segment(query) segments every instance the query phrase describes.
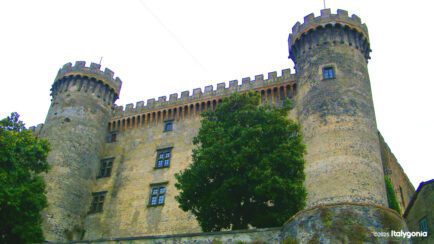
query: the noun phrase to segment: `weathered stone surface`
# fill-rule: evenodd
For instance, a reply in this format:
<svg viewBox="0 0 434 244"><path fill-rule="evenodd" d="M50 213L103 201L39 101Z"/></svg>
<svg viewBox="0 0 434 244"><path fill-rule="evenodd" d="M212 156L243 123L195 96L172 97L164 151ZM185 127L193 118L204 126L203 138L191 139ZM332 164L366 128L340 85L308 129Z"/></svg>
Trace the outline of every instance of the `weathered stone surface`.
<svg viewBox="0 0 434 244"><path fill-rule="evenodd" d="M402 215L410 202L411 198L415 192L414 186L413 186L402 168L394 155L391 151L381 134L379 132L381 155L383 164L384 172L391 180L396 197L400 206L401 213Z"/></svg>
<svg viewBox="0 0 434 244"><path fill-rule="evenodd" d="M124 243L122 242L131 243L141 243L145 244L150 243L164 244L168 243L185 244L191 243L208 244L233 243L280 243L281 228L268 228L264 229L258 229L235 231L229 231L205 233L177 234L173 235L141 236L121 238L102 239L91 241L82 242L78 241L73 243Z"/></svg>
<svg viewBox="0 0 434 244"><path fill-rule="evenodd" d="M47 138L51 145L51 150L48 156L47 160L51 166L50 172L45 175L47 186L47 195L49 206L44 212L44 227L46 240L65 240L81 237L83 230L83 220L89 209L91 198L91 192L99 165L100 157L107 132L105 124L109 121L111 114L111 103L104 99L111 93L101 94L102 83L82 77L73 77L59 80L53 86L53 100L40 136Z"/></svg>
<svg viewBox="0 0 434 244"><path fill-rule="evenodd" d="M295 24L289 40L290 58L296 63L296 75L285 69L280 76L275 72L270 72L266 80L263 75L256 75L254 79L243 78L240 86L237 80L217 84L215 91L212 86L194 89L191 96L189 91L148 100L126 105L113 108L113 103L118 97L122 83L119 78L113 79L113 71L106 69L102 72L96 63L86 67L84 62L68 63L60 70L52 87L53 100L45 124L32 129L36 135L48 138L53 147L48 159L53 169L45 176L50 205L44 214L44 227L47 240L54 242L85 239L91 242L172 243L218 243L222 242L291 243L304 243L308 241L323 243L358 241L377 242L369 233L390 229L406 228L399 215L383 207L387 205L383 167L390 171L395 190L403 188L402 207L407 204L413 188L382 138L378 137L367 66L370 50L367 28L356 15L349 17L347 11L339 10L336 15L327 10L321 10L321 16L307 15L303 24ZM192 141L200 126L200 112L216 108L223 98L235 92L254 91L261 95L261 103L280 106L285 98L292 98L296 107L287 115L301 124L304 141L307 146L306 165L307 210L300 212L280 229L265 229L230 232L196 234L201 231L194 216L181 210L176 201L175 174L187 168L191 161ZM152 184L165 184L166 190L164 206L148 206ZM89 214L92 192L107 191L102 212ZM155 169L157 150L171 147L170 167ZM102 159L114 158L111 177L96 178ZM323 67L333 67L336 78L323 80ZM163 131L164 121L173 120L173 131Z"/></svg>
<svg viewBox="0 0 434 244"><path fill-rule="evenodd" d="M428 230L427 237L413 237L411 242L417 244L422 243L427 244L434 243L434 236L433 232L434 224L434 213L433 209L434 199L434 179L428 181L420 183L420 184L416 192L413 196L404 214L404 217L407 223L409 230L413 232L421 232L421 221L424 219L426 222Z"/></svg>
<svg viewBox="0 0 434 244"><path fill-rule="evenodd" d="M125 237L149 234L153 235L183 233L199 232L200 229L194 217L179 208L175 198L178 193L174 185L176 181L174 174L186 168L191 162L192 139L197 133L200 121L199 116L187 120L175 121L173 125L173 131L163 132L163 122L150 127L144 127L127 130L119 134L116 142L106 144L101 158L115 158L111 177L97 179L93 192L108 191L104 205L104 212L90 215L85 218L86 239L96 239L106 237ZM150 184L166 183L167 191L164 205L152 207L148 206L151 187ZM172 147L172 155L169 168L155 169L158 148Z"/></svg>
<svg viewBox="0 0 434 244"><path fill-rule="evenodd" d="M380 150L366 59L361 51L346 43L320 42L313 48L304 47L310 42L295 42L298 47L298 51L294 50L292 55L296 64L296 75L299 89L295 98L297 102L298 119L302 127L304 141L307 147L306 164L306 185L308 193L308 208L317 205L344 202L353 202L368 203L385 206L387 202L385 190ZM324 67L333 67L336 78L327 80L323 79L322 72ZM314 31L303 38L317 39L329 34L322 28L320 32Z"/></svg>
<svg viewBox="0 0 434 244"><path fill-rule="evenodd" d="M379 237L377 233L381 232L390 234L391 230L400 231L408 231L405 223L399 214L390 209L376 206L359 204L337 204L335 205L325 205L302 211L293 216L283 227L281 237L283 243L321 243L325 244L342 243L411 243L408 239L390 237Z"/></svg>

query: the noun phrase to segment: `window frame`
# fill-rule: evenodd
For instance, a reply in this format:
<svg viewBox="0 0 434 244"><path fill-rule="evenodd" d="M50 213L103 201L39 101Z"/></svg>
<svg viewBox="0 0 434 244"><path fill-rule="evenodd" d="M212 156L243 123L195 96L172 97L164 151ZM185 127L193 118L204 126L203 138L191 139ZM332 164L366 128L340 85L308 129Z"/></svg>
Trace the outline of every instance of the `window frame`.
<svg viewBox="0 0 434 244"><path fill-rule="evenodd" d="M157 149L156 158L154 168L155 169L169 168L170 166L172 154L172 147L167 147L169 148L165 148ZM161 166L159 163L161 160Z"/></svg>
<svg viewBox="0 0 434 244"><path fill-rule="evenodd" d="M167 182L163 183L159 183L151 184L150 187L149 199L148 203L148 207L153 207L162 206L165 204L167 189ZM155 196L155 202L154 204L153 200ZM162 197L162 202L160 202L160 198ZM162 193L161 190L164 189L164 190ZM156 190L156 192L153 191Z"/></svg>
<svg viewBox="0 0 434 244"><path fill-rule="evenodd" d="M117 142L117 137L118 133L117 131L113 131L108 133L110 134L107 136L107 143L113 143Z"/></svg>
<svg viewBox="0 0 434 244"><path fill-rule="evenodd" d="M173 127L174 123L173 122L175 121L171 120L166 120L165 122L164 120L163 128L163 132L168 132L173 131ZM171 126L170 127L168 130L167 126Z"/></svg>
<svg viewBox="0 0 434 244"><path fill-rule="evenodd" d="M420 231L424 232L426 232L424 231L429 232L428 223L427 217L426 216L422 217L418 222L419 228Z"/></svg>
<svg viewBox="0 0 434 244"><path fill-rule="evenodd" d="M328 66L330 65L322 67L322 76L323 80L331 80L336 78L336 70L334 66Z"/></svg>
<svg viewBox="0 0 434 244"><path fill-rule="evenodd" d="M101 191L99 192L93 192L92 195L92 200L90 208L88 214L91 214L102 213L104 209L104 204L107 191Z"/></svg>
<svg viewBox="0 0 434 244"><path fill-rule="evenodd" d="M110 177L113 167L113 163L115 159L116 158L113 157L109 158L105 158L100 160L100 165L97 177L97 179L102 178ZM110 162L110 165L105 164L106 162ZM104 174L101 173L104 171ZM106 169L108 168L109 170Z"/></svg>

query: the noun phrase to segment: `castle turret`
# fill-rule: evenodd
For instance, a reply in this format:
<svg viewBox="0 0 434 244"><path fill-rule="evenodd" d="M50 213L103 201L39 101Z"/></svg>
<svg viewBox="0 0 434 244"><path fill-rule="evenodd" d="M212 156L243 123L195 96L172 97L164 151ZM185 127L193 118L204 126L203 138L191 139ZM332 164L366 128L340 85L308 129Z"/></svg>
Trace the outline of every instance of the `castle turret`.
<svg viewBox="0 0 434 244"><path fill-rule="evenodd" d="M324 204L347 202L369 203L383 206L387 203L377 128L367 66L370 50L369 38L367 28L355 14L350 17L346 11L338 10L336 14L331 14L329 9L321 10L321 15L315 18L313 14L306 16L303 24L297 23L293 28L289 40L290 57L295 63L298 86L297 107L298 117L303 129L303 135L307 146L306 185L308 192L308 207Z"/></svg>
<svg viewBox="0 0 434 244"><path fill-rule="evenodd" d="M379 231L388 231L392 228L398 231L405 228L402 218L395 212L387 208L387 200L377 127L367 66L370 52L370 42L367 28L356 15L349 16L347 11L339 10L333 15L329 9L324 9L316 18L313 13L306 16L303 24L296 22L289 37L289 56L295 64L298 93L295 99L297 116L300 123L307 150L305 170L306 176L305 185L308 193L306 209L295 216L287 227L300 244L313 240L327 240L333 243L337 241L346 243L350 241L368 241L375 237L372 233Z"/></svg>
<svg viewBox="0 0 434 244"><path fill-rule="evenodd" d="M52 168L45 178L47 185L47 196L49 205L44 214L44 222L45 238L49 241L56 241L69 240L82 234L82 222L89 209L91 201L91 189L94 183L99 165L99 158L107 132L107 125L111 115L114 101L118 98L122 83L120 79L113 77L114 73L108 69L101 71L99 64L92 63L89 68L85 66L85 62L79 61L73 67L71 63L65 64L59 71L51 88L52 102L41 135L49 140L51 146L51 150L48 156L48 161Z"/></svg>

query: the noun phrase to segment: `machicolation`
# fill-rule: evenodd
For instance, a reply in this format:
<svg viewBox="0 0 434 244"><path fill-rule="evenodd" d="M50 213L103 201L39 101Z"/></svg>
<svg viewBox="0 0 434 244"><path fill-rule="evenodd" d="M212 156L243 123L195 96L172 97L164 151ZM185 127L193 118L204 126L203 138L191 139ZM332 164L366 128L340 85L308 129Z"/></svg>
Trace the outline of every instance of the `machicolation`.
<svg viewBox="0 0 434 244"><path fill-rule="evenodd" d="M80 76L97 79L97 80L102 82L113 90L118 97L119 95L122 84L122 80L118 77L114 78L114 72L106 67L104 71L100 70L101 64L91 63L89 67L86 67L86 61L76 61L74 66L70 63L66 63L58 72L53 85L55 85L57 81L62 79L66 77Z"/></svg>
<svg viewBox="0 0 434 244"><path fill-rule="evenodd" d="M328 243L351 242L354 238L376 242L369 233L386 231L391 226L406 226L400 215L387 208L387 196L384 179L385 174L389 177L401 199L400 204L405 208L414 189L378 132L367 64L371 53L367 27L356 14L349 17L347 10L339 10L333 15L329 9L323 9L320 16L306 15L303 24L296 22L288 39L289 57L295 64L295 74L288 69L263 75L236 80L186 91L121 106L114 104L119 97L122 81L109 69L101 70L101 65L92 63L87 68L85 62L67 63L59 70L51 89L52 101L44 124L30 128L36 135L48 139L52 147L47 159L52 167L46 178L48 207L43 213L43 227L46 240L54 243L72 241L91 243L98 242L194 243L236 242L251 243L306 243L322 241ZM201 127L200 114L205 111L214 111L224 98L235 92L245 93L249 91L259 93L262 104L281 106L286 99L292 99L294 105L287 118L298 122L306 149L304 169L304 183L307 193L306 206L280 227L208 233L202 233L198 222L193 214L182 210L177 201L176 174L190 167L195 146L193 141ZM393 215L392 223L382 223L381 218L386 214ZM266 206L270 206L270 199L259 199ZM226 150L243 150L244 144L236 149L230 148ZM343 230L337 234L330 230ZM276 163L270 159L265 163ZM282 50L283 57L288 54Z"/></svg>
<svg viewBox="0 0 434 244"><path fill-rule="evenodd" d="M361 50L367 60L370 59L369 53L371 53L368 30L366 24L362 24L360 17L354 14L350 18L347 11L338 9L336 14L331 13L330 9L323 9L320 16L315 17L313 13L310 14L304 17L304 23L297 22L293 27L288 40L290 57L295 59L295 55L301 55L307 50L326 43L345 43Z"/></svg>

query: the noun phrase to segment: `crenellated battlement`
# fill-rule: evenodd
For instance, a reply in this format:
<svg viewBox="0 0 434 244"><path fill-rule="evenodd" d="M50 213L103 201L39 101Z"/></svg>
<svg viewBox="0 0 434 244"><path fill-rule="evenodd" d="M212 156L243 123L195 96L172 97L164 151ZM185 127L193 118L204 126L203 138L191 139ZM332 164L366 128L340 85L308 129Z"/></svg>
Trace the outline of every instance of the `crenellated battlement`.
<svg viewBox="0 0 434 244"><path fill-rule="evenodd" d="M76 61L74 66L71 62L67 63L59 70L54 83L59 80L65 77L72 76L85 76L96 79L101 81L115 91L116 95L119 96L120 91L122 84L122 80L118 77L114 78L114 72L106 67L102 72L101 68L101 64L91 63L89 67L86 67L86 61Z"/></svg>
<svg viewBox="0 0 434 244"><path fill-rule="evenodd" d="M333 25L338 24L351 28L355 29L365 35L369 42L369 38L368 29L365 23L362 24L360 17L354 14L350 17L347 11L345 10L338 9L336 14L332 14L330 9L322 9L320 16L314 17L316 16L312 13L304 17L304 23L297 22L292 28L292 32L289 36L291 46L305 33L315 29L319 27L324 27L329 24Z"/></svg>
<svg viewBox="0 0 434 244"><path fill-rule="evenodd" d="M292 28L292 32L289 36L288 42L289 46L289 57L295 61L307 51L319 46L330 43L337 44L346 44L360 50L365 57L366 61L370 59L370 46L368 30L366 24L362 24L360 17L354 14L350 17L347 11L338 9L336 14L332 14L330 9L323 9L320 16L314 17L316 16L312 13L304 17L304 23L297 22Z"/></svg>
<svg viewBox="0 0 434 244"><path fill-rule="evenodd" d="M48 242L110 242L126 240L200 242L251 240L267 243L289 242L304 243L317 240L333 243L343 240L371 240L375 242L387 241L372 236L372 232L383 232L392 228L405 229L405 223L399 215L386 208L388 202L384 176L392 162L388 162L388 152L384 152L384 142L379 140L367 62L371 51L367 27L357 15L350 15L344 9L333 13L328 9L323 9L318 17L311 13L294 26L288 40L290 58L295 62L295 74L289 69L213 84L205 83L206 86L120 106L116 106L122 83L109 68L101 70L101 64L90 63L87 68L85 62L67 63L60 69L51 88L52 101L44 124L29 128L36 136L47 139L52 147L46 161L53 167L44 177L47 187L48 206L43 213L44 236ZM190 167L197 134L203 121L203 115L217 110L230 95L254 92L264 107L282 108L290 98L294 106L284 117L297 122L305 147L303 174L306 193L305 208L289 218L283 226L270 229L244 230L222 234L190 234L201 231L198 221L180 208L176 200L176 174ZM337 235L329 228L346 220L349 215L353 221L355 234L348 228ZM397 187L403 178L394 169L391 179ZM322 220L327 213L328 225ZM401 187L395 188L397 195ZM265 146L261 143L256 150Z"/></svg>
<svg viewBox="0 0 434 244"><path fill-rule="evenodd" d="M266 87L289 82L295 82L295 76L291 73L290 69L283 69L279 77L276 71L268 73L267 79L264 79L264 75L255 75L253 81L250 77L242 78L240 85L238 80L230 80L228 86L223 82L217 84L215 90L213 85L205 86L203 90L200 88L193 89L191 95L189 90L179 93L170 94L169 97L165 96L161 96L157 98L148 99L145 105L145 101L137 101L135 107L133 103L128 104L124 107L120 106L115 107L114 118L117 118L127 116L152 110L157 110L182 104L192 103L213 98L218 98L226 96L234 92L241 92L251 90L256 90L258 91Z"/></svg>

